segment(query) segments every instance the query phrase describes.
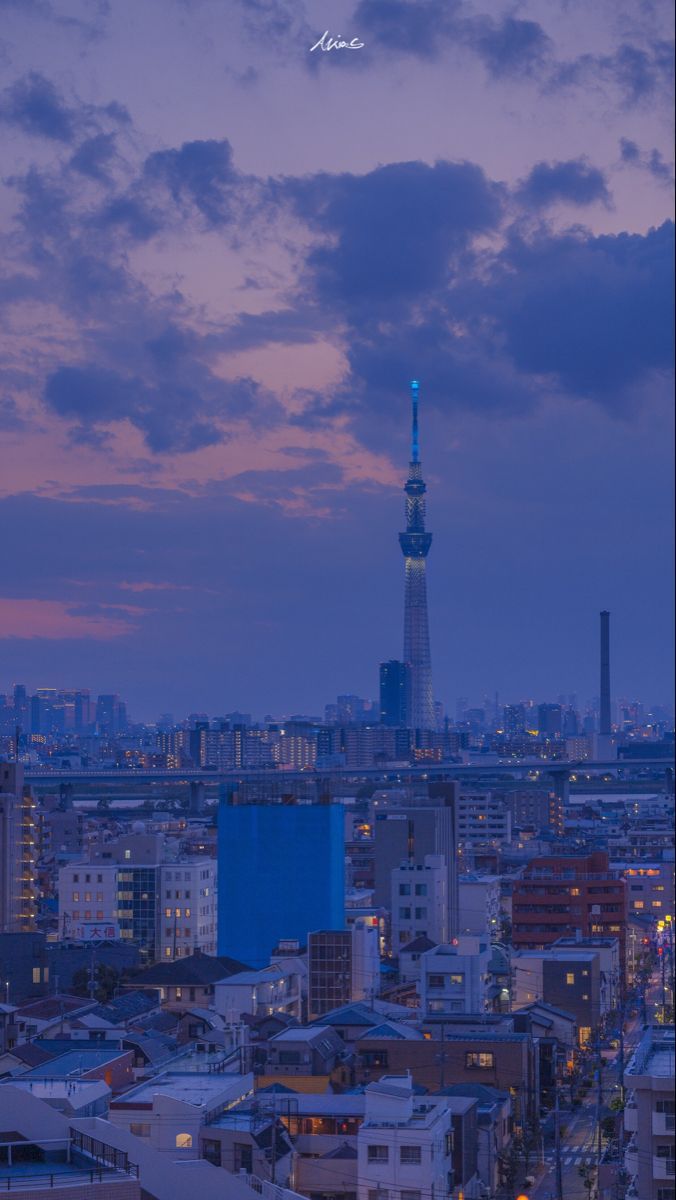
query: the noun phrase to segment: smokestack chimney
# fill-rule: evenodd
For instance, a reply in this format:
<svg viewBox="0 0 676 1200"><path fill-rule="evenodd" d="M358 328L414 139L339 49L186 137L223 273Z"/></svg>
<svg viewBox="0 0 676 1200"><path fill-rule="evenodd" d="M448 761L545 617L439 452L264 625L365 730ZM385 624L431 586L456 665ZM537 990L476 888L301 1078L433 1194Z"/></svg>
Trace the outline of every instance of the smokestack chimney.
<svg viewBox="0 0 676 1200"><path fill-rule="evenodd" d="M610 689L610 636L609 625L610 613L603 610L600 614L601 626L601 669L600 692L600 735L611 735Z"/></svg>

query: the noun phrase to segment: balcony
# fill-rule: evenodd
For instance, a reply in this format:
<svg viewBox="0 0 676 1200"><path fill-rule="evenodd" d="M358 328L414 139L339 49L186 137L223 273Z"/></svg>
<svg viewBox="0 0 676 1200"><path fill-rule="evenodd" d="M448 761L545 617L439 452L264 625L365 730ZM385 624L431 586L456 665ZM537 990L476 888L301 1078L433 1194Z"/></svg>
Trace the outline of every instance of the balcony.
<svg viewBox="0 0 676 1200"><path fill-rule="evenodd" d="M676 1114L669 1114L654 1112L652 1114L652 1131L653 1135L674 1134L676 1127Z"/></svg>
<svg viewBox="0 0 676 1200"><path fill-rule="evenodd" d="M638 1110L636 1104L627 1104L624 1109L623 1117L624 1125L624 1129L626 1133L636 1133L638 1129Z"/></svg>
<svg viewBox="0 0 676 1200"><path fill-rule="evenodd" d="M673 1180L676 1176L676 1158L672 1157L668 1158L657 1157L656 1154L653 1158L652 1169L653 1179L658 1180Z"/></svg>

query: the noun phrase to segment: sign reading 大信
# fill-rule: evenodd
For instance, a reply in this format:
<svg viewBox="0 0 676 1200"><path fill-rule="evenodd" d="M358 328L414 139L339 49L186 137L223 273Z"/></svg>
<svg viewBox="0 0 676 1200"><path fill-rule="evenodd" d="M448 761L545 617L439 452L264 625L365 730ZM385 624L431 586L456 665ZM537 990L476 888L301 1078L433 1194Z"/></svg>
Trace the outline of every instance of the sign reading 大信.
<svg viewBox="0 0 676 1200"><path fill-rule="evenodd" d="M107 941L118 940L120 936L119 924L111 922L79 922L73 926L72 933L72 937L77 940L88 941Z"/></svg>

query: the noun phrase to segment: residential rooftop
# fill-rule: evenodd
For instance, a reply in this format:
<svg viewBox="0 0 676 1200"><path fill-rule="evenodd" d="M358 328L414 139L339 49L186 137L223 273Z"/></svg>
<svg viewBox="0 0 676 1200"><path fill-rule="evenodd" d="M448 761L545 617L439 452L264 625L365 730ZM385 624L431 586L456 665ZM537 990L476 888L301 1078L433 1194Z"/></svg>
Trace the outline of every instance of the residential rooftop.
<svg viewBox="0 0 676 1200"><path fill-rule="evenodd" d="M144 1106L152 1107L155 1097L163 1094L195 1107L210 1105L239 1082L241 1086L241 1100L251 1093L252 1077L220 1073L183 1073L172 1071L167 1071L118 1096L111 1104L111 1110L133 1109Z"/></svg>

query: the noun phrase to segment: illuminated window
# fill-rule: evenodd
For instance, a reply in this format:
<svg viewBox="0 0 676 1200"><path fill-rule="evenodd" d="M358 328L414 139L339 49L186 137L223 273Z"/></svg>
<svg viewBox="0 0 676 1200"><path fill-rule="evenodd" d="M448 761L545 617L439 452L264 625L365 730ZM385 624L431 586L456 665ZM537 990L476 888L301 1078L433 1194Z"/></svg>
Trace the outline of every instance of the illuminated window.
<svg viewBox="0 0 676 1200"><path fill-rule="evenodd" d="M35 966L32 970L32 981L34 984L38 984L41 982L40 973L40 968Z"/></svg>
<svg viewBox="0 0 676 1200"><path fill-rule="evenodd" d="M566 984L570 985L574 985L575 981L575 977L574 973L570 972L566 974Z"/></svg>
<svg viewBox="0 0 676 1200"><path fill-rule="evenodd" d="M176 1148L185 1149L192 1148L193 1140L191 1133L180 1133L176 1135L175 1142Z"/></svg>
<svg viewBox="0 0 676 1200"><path fill-rule="evenodd" d="M572 888L571 888L570 892L571 896L579 896L580 894L580 889L576 887Z"/></svg>
<svg viewBox="0 0 676 1200"><path fill-rule="evenodd" d="M165 947L165 956L167 957L171 957L171 948L172 947L169 946Z"/></svg>
<svg viewBox="0 0 676 1200"><path fill-rule="evenodd" d="M130 860L131 858L131 850L129 849L125 849L124 854L125 861L126 860Z"/></svg>
<svg viewBox="0 0 676 1200"><path fill-rule="evenodd" d="M640 900L641 901L634 901L634 908L637 909L643 909L644 907L644 901Z"/></svg>
<svg viewBox="0 0 676 1200"><path fill-rule="evenodd" d="M493 1069L494 1065L494 1056L493 1052L466 1052L465 1057L465 1068Z"/></svg>
<svg viewBox="0 0 676 1200"><path fill-rule="evenodd" d="M74 891L72 894L72 901L75 903L79 902L80 896L79 892Z"/></svg>

